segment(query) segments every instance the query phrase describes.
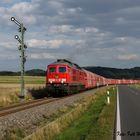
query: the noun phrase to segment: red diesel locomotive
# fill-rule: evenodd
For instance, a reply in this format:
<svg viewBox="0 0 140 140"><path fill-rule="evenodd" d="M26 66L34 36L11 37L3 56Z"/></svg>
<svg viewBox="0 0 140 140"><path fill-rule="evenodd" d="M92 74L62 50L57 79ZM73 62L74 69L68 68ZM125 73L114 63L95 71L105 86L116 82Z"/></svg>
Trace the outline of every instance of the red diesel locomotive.
<svg viewBox="0 0 140 140"><path fill-rule="evenodd" d="M67 60L63 59L58 59L57 61L49 65L48 64L46 75L46 86L49 94L54 96L71 94L74 93L88 89L95 88L101 86L115 84L131 84L140 82L137 80L126 80L108 79L94 73L90 72Z"/></svg>

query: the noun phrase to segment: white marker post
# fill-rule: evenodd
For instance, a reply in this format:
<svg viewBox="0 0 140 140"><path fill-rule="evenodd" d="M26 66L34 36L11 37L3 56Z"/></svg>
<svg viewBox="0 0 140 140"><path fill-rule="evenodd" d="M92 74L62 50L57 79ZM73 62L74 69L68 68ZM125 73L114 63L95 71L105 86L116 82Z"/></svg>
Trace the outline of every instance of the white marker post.
<svg viewBox="0 0 140 140"><path fill-rule="evenodd" d="M110 103L109 91L107 91L107 104L111 104Z"/></svg>

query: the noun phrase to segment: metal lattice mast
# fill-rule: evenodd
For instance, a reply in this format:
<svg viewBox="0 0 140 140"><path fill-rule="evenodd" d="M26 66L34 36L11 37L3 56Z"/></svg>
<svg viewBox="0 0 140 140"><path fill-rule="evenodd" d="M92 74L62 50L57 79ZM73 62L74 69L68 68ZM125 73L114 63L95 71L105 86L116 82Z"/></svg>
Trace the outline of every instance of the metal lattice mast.
<svg viewBox="0 0 140 140"><path fill-rule="evenodd" d="M26 58L25 54L25 50L27 47L24 43L24 34L26 30L26 29L23 24L23 23L18 22L14 17L11 17L11 21L15 22L19 27L18 31L21 33L21 37L20 37L17 35L15 35L15 39L18 40L19 44L20 42L19 50L21 54L20 56L21 64L21 91L19 96L20 98L24 98L25 96L25 86L24 77L25 73L25 69L24 65L25 67Z"/></svg>

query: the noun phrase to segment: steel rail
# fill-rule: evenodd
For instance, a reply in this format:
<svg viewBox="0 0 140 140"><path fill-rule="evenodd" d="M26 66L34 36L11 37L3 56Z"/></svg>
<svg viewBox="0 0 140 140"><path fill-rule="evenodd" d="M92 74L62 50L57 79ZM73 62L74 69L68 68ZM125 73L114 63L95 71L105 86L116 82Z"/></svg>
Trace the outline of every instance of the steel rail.
<svg viewBox="0 0 140 140"><path fill-rule="evenodd" d="M33 107L41 105L52 102L58 100L58 98L50 98L46 99L40 99L26 102L20 103L13 105L1 108L0 111L0 117L5 116L10 114L15 113L19 111L25 110Z"/></svg>

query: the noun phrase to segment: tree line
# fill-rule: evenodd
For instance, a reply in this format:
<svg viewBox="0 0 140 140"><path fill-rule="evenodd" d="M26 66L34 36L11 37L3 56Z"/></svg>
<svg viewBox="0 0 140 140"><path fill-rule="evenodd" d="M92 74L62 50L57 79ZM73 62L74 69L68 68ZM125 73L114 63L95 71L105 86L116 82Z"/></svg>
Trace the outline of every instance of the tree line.
<svg viewBox="0 0 140 140"><path fill-rule="evenodd" d="M85 69L92 72L107 78L118 79L140 79L140 67L136 67L128 69L111 68L105 67L95 67L91 66L89 67L82 67ZM46 72L45 70L37 69L31 69L33 70L29 70L25 72L25 75L28 76L45 76ZM4 71L0 71L0 75L3 76L19 76L20 74L20 72Z"/></svg>
<svg viewBox="0 0 140 140"><path fill-rule="evenodd" d="M128 69L111 68L105 67L84 67L85 69L97 74L103 76L107 78L118 79L140 79L140 67L136 67Z"/></svg>

